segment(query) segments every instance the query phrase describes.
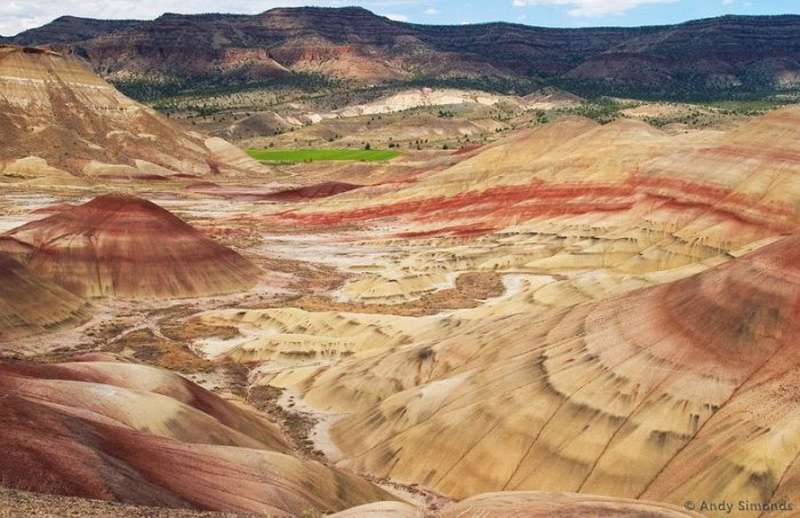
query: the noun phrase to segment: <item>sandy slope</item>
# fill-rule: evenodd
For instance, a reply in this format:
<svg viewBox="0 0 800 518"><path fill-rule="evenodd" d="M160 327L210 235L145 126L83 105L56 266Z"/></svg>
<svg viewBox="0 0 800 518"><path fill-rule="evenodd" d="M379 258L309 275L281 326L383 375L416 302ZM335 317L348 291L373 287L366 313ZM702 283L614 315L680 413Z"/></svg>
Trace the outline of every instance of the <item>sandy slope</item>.
<svg viewBox="0 0 800 518"><path fill-rule="evenodd" d="M2 46L0 50L0 135L4 143L0 150L0 169L3 181L36 183L48 178L61 179L68 174L86 178L83 183L123 176L144 181L155 175L182 173L196 174L258 172L266 169L245 156L241 151L220 139L208 139L201 134L190 131L153 110L127 98L89 70L75 58L39 49ZM28 160L24 171L16 160L31 157L39 160Z"/></svg>
<svg viewBox="0 0 800 518"><path fill-rule="evenodd" d="M0 336L43 331L70 322L77 322L88 317L88 309L85 301L60 287L37 276L6 254L0 254Z"/></svg>

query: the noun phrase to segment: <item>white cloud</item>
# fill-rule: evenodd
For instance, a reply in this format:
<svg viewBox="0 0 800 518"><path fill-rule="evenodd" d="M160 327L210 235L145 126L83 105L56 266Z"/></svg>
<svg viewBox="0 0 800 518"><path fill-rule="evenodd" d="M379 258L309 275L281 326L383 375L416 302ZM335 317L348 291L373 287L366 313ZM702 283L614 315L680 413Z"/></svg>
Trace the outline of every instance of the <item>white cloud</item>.
<svg viewBox="0 0 800 518"><path fill-rule="evenodd" d="M430 16L434 16L440 14L440 11L434 8L429 8L424 11L424 14Z"/></svg>
<svg viewBox="0 0 800 518"><path fill-rule="evenodd" d="M513 0L514 7L537 6L564 6L569 8L568 15L578 17L596 17L605 16L611 14L621 14L627 11L646 4L656 4L673 3L679 0Z"/></svg>
<svg viewBox="0 0 800 518"><path fill-rule="evenodd" d="M735 0L722 0L722 5L729 6L727 5L731 5L735 3Z"/></svg>
<svg viewBox="0 0 800 518"><path fill-rule="evenodd" d="M24 30L43 25L60 16L67 15L106 19L153 19L166 12L189 14L194 13L222 12L254 14L276 7L295 7L307 5L342 7L357 4L380 13L386 8L419 5L423 0L230 0L224 3L217 0L0 0L0 35L14 35Z"/></svg>

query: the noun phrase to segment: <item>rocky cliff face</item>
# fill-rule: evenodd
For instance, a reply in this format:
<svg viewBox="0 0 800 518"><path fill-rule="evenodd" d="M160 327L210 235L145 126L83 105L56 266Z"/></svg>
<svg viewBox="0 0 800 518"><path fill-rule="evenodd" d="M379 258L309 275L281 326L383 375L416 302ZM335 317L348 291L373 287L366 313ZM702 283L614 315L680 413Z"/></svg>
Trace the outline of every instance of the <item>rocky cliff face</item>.
<svg viewBox="0 0 800 518"><path fill-rule="evenodd" d="M427 26L396 22L359 8L289 8L271 10L259 15L188 15L166 14L150 22L111 22L63 17L48 25L15 36L15 43L57 45L84 57L102 76L119 81L172 81L183 82L225 80L228 84L285 77L289 71L321 74L326 77L367 81L392 81L423 77L488 77L505 80L558 84L598 92L687 97L730 91L752 91L794 87L800 74L800 17L724 17L671 26L631 28L550 29L502 23L461 26Z"/></svg>

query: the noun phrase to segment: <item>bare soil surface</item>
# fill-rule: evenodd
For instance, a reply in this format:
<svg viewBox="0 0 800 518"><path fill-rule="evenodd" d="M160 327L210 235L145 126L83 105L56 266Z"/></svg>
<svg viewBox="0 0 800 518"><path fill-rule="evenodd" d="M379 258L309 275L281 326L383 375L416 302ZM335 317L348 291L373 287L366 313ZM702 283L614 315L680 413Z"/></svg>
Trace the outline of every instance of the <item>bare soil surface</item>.
<svg viewBox="0 0 800 518"><path fill-rule="evenodd" d="M224 513L200 511L184 509L171 509L133 506L110 502L68 497L38 494L22 491L7 489L0 487L0 518L109 518L114 517L137 518L251 518L266 515L246 513Z"/></svg>

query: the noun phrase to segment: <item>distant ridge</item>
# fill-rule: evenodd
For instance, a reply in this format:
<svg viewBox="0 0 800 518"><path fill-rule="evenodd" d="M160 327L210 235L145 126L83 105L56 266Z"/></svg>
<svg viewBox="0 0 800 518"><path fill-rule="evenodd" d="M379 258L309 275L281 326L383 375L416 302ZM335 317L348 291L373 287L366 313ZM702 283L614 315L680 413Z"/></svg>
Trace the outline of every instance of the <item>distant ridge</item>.
<svg viewBox="0 0 800 518"><path fill-rule="evenodd" d="M101 35L135 26L146 22L139 20L105 20L67 16L62 16L43 26L25 31L13 37L5 38L7 42L22 45L37 45L44 41L48 43L65 43L86 40Z"/></svg>
<svg viewBox="0 0 800 518"><path fill-rule="evenodd" d="M458 26L436 26L396 22L361 8L275 8L257 15L206 14L198 15L165 14L152 21L110 21L64 17L6 40L17 44L60 46L81 56L106 78L118 83L171 81L186 89L216 82L228 86L285 77L287 72L370 83L421 80L453 81L459 78L482 78L492 87L524 90L551 84L582 93L684 98L709 97L800 88L800 16L729 16L697 20L676 25L624 28L609 27L568 29L534 27L503 22Z"/></svg>

